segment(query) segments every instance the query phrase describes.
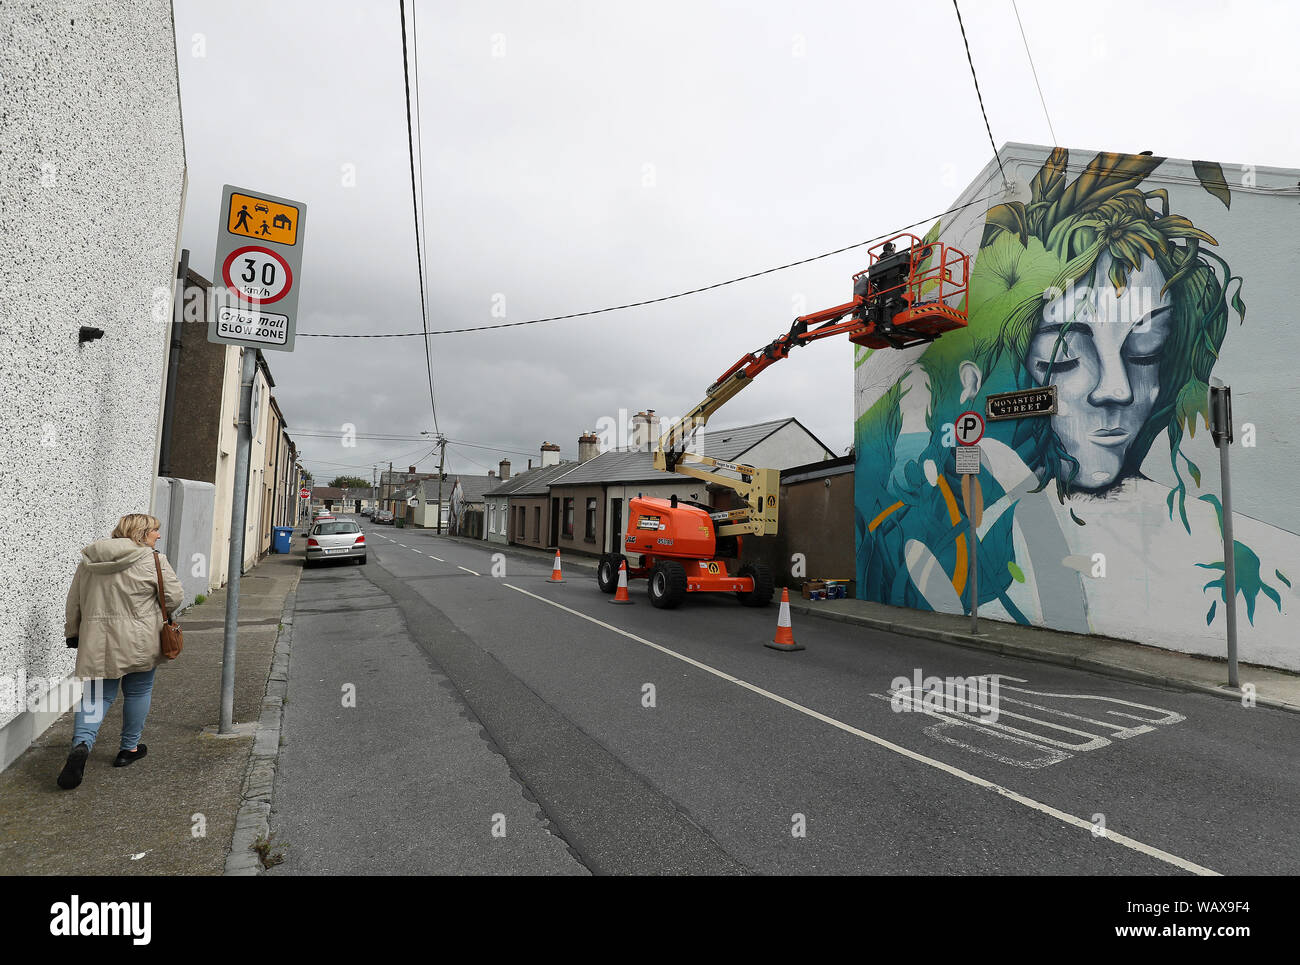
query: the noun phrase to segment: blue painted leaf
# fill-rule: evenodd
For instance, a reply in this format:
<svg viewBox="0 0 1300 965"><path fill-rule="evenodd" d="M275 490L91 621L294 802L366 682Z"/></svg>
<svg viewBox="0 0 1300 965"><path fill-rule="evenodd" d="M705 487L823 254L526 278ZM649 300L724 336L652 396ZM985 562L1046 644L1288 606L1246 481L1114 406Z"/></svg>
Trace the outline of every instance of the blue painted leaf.
<svg viewBox="0 0 1300 965"><path fill-rule="evenodd" d="M1293 586L1291 582L1280 570L1275 569L1275 574L1279 580L1280 580L1284 583L1289 587Z"/></svg>
<svg viewBox="0 0 1300 965"><path fill-rule="evenodd" d="M1212 601L1211 605L1207 614L1206 621L1208 625L1212 623L1217 607L1217 601Z"/></svg>

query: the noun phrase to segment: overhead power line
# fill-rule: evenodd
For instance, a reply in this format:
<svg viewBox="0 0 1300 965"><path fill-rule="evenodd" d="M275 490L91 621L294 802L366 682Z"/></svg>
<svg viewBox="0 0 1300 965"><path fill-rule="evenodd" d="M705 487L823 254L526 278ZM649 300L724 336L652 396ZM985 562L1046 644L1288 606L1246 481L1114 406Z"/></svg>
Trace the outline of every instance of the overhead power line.
<svg viewBox="0 0 1300 965"><path fill-rule="evenodd" d="M1026 52L1047 122L1053 146L1059 145L1045 100L1028 43L1027 38L1015 0L1011 0Z"/></svg>
<svg viewBox="0 0 1300 965"><path fill-rule="evenodd" d="M993 137L974 65L959 6L957 0L953 0L953 2L977 95L981 112L983 116L990 143L1002 177L1004 185L1008 183L996 143Z"/></svg>
<svg viewBox="0 0 1300 965"><path fill-rule="evenodd" d="M429 341L427 302L425 292L425 277L422 262L422 232L423 220L421 206L417 197L415 136L413 131L410 80L410 72L408 66L405 0L399 0L401 20L404 80L408 135L408 151L410 159L412 197L416 243L417 271L420 293L422 332L425 341L424 349L434 429L438 430L435 392ZM418 111L418 36L414 34L415 20L415 7L413 0L412 23L413 29L412 46L415 50L417 106ZM422 191L422 152L421 148L421 195Z"/></svg>
<svg viewBox="0 0 1300 965"><path fill-rule="evenodd" d="M986 195L958 205L933 215L854 244L803 259L700 287L664 296L597 309L521 321L423 332L350 334L346 333L298 333L296 337L347 338L387 338L433 336L476 332L532 325L590 316L670 301L713 290L826 258L878 242L974 205L991 199L993 195Z"/></svg>

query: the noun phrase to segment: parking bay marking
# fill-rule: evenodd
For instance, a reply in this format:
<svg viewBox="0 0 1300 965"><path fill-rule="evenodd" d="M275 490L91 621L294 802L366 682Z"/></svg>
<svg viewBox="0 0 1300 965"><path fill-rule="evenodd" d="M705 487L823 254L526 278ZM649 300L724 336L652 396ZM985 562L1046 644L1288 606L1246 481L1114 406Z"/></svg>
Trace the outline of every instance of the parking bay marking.
<svg viewBox="0 0 1300 965"><path fill-rule="evenodd" d="M613 625L513 585L503 584L509 588L628 638L782 705L907 758L934 768L959 779L994 792L1003 797L1056 819L1070 826L1094 832L1093 823L1026 796L964 770L906 748L819 712ZM1220 876L1217 872L1107 828L1104 839L1197 875L1206 876Z"/></svg>

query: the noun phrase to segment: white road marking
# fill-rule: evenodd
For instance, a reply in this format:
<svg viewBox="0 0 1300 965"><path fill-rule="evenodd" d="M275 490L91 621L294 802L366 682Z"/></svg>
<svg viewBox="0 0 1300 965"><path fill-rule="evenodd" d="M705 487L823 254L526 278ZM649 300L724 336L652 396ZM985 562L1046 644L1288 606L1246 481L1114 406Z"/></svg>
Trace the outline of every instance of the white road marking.
<svg viewBox="0 0 1300 965"><path fill-rule="evenodd" d="M436 557L431 554L425 554L427 555L432 559L436 560L440 562L444 562L445 561L441 558Z"/></svg>
<svg viewBox="0 0 1300 965"><path fill-rule="evenodd" d="M466 567L458 565L458 569L459 568L476 576L480 576L481 574Z"/></svg>
<svg viewBox="0 0 1300 965"><path fill-rule="evenodd" d="M1070 826L1093 832L1093 823L1026 796L964 770L911 750L814 710L720 670L615 626L511 584L502 584L516 591L621 635L796 711L910 759L942 771L961 780L992 791L1007 799L1052 817ZM1121 834L1108 827L1103 838L1196 875L1219 876L1218 872Z"/></svg>
<svg viewBox="0 0 1300 965"><path fill-rule="evenodd" d="M421 553L421 551L416 548L411 547L411 552Z"/></svg>

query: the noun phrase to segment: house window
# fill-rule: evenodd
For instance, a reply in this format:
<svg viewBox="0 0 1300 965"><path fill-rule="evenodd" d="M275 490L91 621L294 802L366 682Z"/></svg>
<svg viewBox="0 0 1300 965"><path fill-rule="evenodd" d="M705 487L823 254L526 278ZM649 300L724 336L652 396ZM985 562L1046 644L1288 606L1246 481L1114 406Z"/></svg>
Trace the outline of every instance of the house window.
<svg viewBox="0 0 1300 965"><path fill-rule="evenodd" d="M574 532L574 498L565 498L563 502L563 533L566 538L572 539Z"/></svg>
<svg viewBox="0 0 1300 965"><path fill-rule="evenodd" d="M521 543L525 538L526 507L521 506L518 510L518 526L516 535Z"/></svg>
<svg viewBox="0 0 1300 965"><path fill-rule="evenodd" d="M489 506L489 533L496 533L496 515L497 509L495 505Z"/></svg>
<svg viewBox="0 0 1300 965"><path fill-rule="evenodd" d="M536 544L541 542L541 506L534 506L534 536L533 540Z"/></svg>
<svg viewBox="0 0 1300 965"><path fill-rule="evenodd" d="M585 540L589 542L595 542L596 536L596 508L597 500L593 497L587 499L586 508Z"/></svg>

